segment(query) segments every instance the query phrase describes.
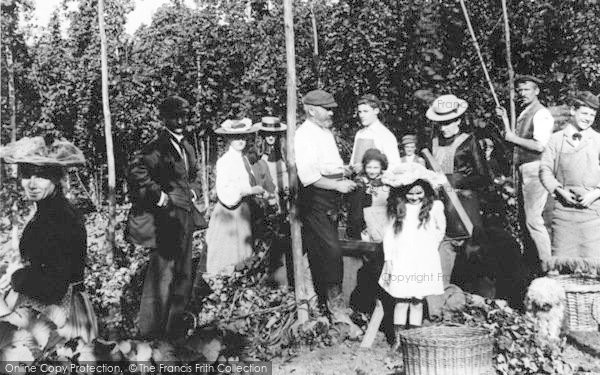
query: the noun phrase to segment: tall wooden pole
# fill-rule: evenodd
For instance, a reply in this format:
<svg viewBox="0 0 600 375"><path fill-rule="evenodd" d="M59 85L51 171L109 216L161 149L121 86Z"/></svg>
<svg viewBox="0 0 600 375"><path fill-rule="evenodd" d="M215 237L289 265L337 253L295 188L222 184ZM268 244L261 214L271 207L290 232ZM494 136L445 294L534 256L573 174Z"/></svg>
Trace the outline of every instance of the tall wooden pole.
<svg viewBox="0 0 600 375"><path fill-rule="evenodd" d="M101 66L102 88L102 97L103 107L106 150L107 156L108 178L108 199L109 207L107 232L107 244L112 252L116 251L115 236L116 208L115 189L116 182L112 132L111 117L108 92L108 76L107 53L107 44L104 21L104 0L98 0L98 8L99 29L101 45Z"/></svg>
<svg viewBox="0 0 600 375"><path fill-rule="evenodd" d="M302 305L299 303L305 299L307 294L305 289L304 280L302 276L305 271L303 265L302 244L300 226L298 215L297 199L298 195L298 180L295 162L295 156L294 139L296 127L297 98L296 87L295 48L294 42L293 11L292 0L283 0L284 12L284 21L286 48L287 74L287 159L290 183L290 228L291 232L295 287L295 294L298 305L297 312L298 322L302 324L308 320L308 304Z"/></svg>
<svg viewBox="0 0 600 375"><path fill-rule="evenodd" d="M510 30L507 7L506 0L501 0L502 4L503 13L505 30L506 52L506 58L508 70L509 80L509 87L510 109L510 122L511 130L514 131L515 129L516 118L515 99L515 89L514 84L515 76L511 58Z"/></svg>
<svg viewBox="0 0 600 375"><path fill-rule="evenodd" d="M314 10L314 2L312 2L310 8L311 21L312 25L313 37L313 62L315 74L317 78L317 88L321 88L320 67L320 62L318 42L318 32L317 27L316 16Z"/></svg>

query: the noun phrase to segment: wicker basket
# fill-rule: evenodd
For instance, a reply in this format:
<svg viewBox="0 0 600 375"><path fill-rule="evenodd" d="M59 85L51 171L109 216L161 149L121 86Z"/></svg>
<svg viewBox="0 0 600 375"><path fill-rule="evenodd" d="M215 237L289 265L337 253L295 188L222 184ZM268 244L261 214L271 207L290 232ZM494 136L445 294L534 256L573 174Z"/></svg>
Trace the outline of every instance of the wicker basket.
<svg viewBox="0 0 600 375"><path fill-rule="evenodd" d="M573 331L598 331L599 325L597 319L599 318L594 313L594 308L598 309L600 306L600 280L597 278L568 275L562 275L558 276L552 276L551 278L558 281L563 287L566 294L567 320L569 329Z"/></svg>
<svg viewBox="0 0 600 375"><path fill-rule="evenodd" d="M487 330L462 326L431 326L401 332L400 336L405 370L407 375L474 375L493 374L492 360L493 354L493 342Z"/></svg>

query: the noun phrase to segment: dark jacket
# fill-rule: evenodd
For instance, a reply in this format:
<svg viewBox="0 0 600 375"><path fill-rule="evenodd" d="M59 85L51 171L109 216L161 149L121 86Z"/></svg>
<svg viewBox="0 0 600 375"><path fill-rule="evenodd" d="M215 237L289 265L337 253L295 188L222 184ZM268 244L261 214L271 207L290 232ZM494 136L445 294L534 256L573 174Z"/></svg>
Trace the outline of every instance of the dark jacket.
<svg viewBox="0 0 600 375"><path fill-rule="evenodd" d="M192 189L197 197L201 197L200 175L194 151L189 142L184 137L182 144L186 152L189 167L187 174L184 161L172 144L168 132L163 130L158 136L144 147L140 155L135 158L129 175L129 182L132 193L132 200L137 207L151 210L155 210L159 201L162 191L169 195L170 204L191 212L193 207L192 200Z"/></svg>
<svg viewBox="0 0 600 375"><path fill-rule="evenodd" d="M454 158L454 173L448 177L452 186L457 189L473 190L476 191L484 189L489 182L484 162L479 145L475 137L471 135L457 148ZM454 138L446 139L440 137L439 140L440 145L451 143Z"/></svg>
<svg viewBox="0 0 600 375"><path fill-rule="evenodd" d="M87 249L87 237L86 230L82 217L60 192L37 203L38 209L34 216L24 229L20 242L20 251L22 259L28 265L12 274L12 287L15 291L40 301L45 304L58 304L66 294L69 284L83 280L85 261Z"/></svg>

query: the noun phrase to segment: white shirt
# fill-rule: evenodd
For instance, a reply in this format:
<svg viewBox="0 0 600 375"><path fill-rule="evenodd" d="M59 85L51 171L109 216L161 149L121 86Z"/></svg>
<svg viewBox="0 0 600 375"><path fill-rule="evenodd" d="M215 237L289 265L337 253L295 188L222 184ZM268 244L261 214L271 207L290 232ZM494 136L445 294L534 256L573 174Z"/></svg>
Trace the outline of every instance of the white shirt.
<svg viewBox="0 0 600 375"><path fill-rule="evenodd" d="M550 112L547 108L541 108L534 114L533 119L533 139L535 140L544 146L547 144L550 138L553 133L554 127L554 119ZM522 118L532 107L533 103L531 103L519 114L518 119Z"/></svg>
<svg viewBox="0 0 600 375"><path fill-rule="evenodd" d="M296 162L298 177L304 186L308 186L316 182L324 175L331 175L339 173L343 173L343 162L341 158L332 132L328 129L324 129L307 119L297 130L294 141L295 141Z"/></svg>
<svg viewBox="0 0 600 375"><path fill-rule="evenodd" d="M216 164L216 190L219 201L224 205L228 207L233 207L239 203L243 197L243 192L247 191L251 188L250 183L250 177L244 164L242 153L230 147L227 152L220 157Z"/></svg>
<svg viewBox="0 0 600 375"><path fill-rule="evenodd" d="M375 147L387 157L389 166L400 164L400 157L397 140L393 133L378 120L370 125L358 131L355 136L354 144L351 159L352 163L360 163L362 160L355 160L355 154L358 139L369 139L373 140Z"/></svg>

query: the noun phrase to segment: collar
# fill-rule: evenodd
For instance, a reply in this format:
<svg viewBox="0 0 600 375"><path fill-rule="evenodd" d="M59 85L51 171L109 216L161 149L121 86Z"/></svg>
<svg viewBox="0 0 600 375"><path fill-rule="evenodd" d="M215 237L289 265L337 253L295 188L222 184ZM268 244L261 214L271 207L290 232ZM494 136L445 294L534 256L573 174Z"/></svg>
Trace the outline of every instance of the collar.
<svg viewBox="0 0 600 375"><path fill-rule="evenodd" d="M49 196L44 199L37 202L38 212L43 211L49 209L58 205L62 202L63 198L62 194L60 194L58 190L58 186L56 186L54 192Z"/></svg>
<svg viewBox="0 0 600 375"><path fill-rule="evenodd" d="M229 153L231 155L241 158L243 157L243 155L242 151L239 151L235 149L231 146L229 146L227 153Z"/></svg>
<svg viewBox="0 0 600 375"><path fill-rule="evenodd" d="M462 131L458 130L460 131L451 137L449 138L442 137L441 133L438 137L438 144L441 146L447 146L453 143L454 141L458 136L462 134Z"/></svg>
<svg viewBox="0 0 600 375"><path fill-rule="evenodd" d="M363 128L366 131L377 131L384 127L384 126L379 119L368 126Z"/></svg>
<svg viewBox="0 0 600 375"><path fill-rule="evenodd" d="M533 101L522 110L519 116L525 113L530 110L531 110L532 107L538 103L539 103L539 98L538 100L537 98Z"/></svg>
<svg viewBox="0 0 600 375"><path fill-rule="evenodd" d="M307 118L305 121L305 125L309 125L309 126L314 128L320 131L325 132L331 133L331 129L327 129L320 126L311 120L312 119Z"/></svg>
<svg viewBox="0 0 600 375"><path fill-rule="evenodd" d="M570 139L572 139L572 135L576 133L580 133L582 135L582 139L587 138L588 138L591 133L592 127L588 127L587 129L580 131L573 125L572 124L568 124L564 129L564 136Z"/></svg>
<svg viewBox="0 0 600 375"><path fill-rule="evenodd" d="M167 128L165 127L167 134L179 143L181 143L184 137L184 135L182 134L177 134L171 131Z"/></svg>

